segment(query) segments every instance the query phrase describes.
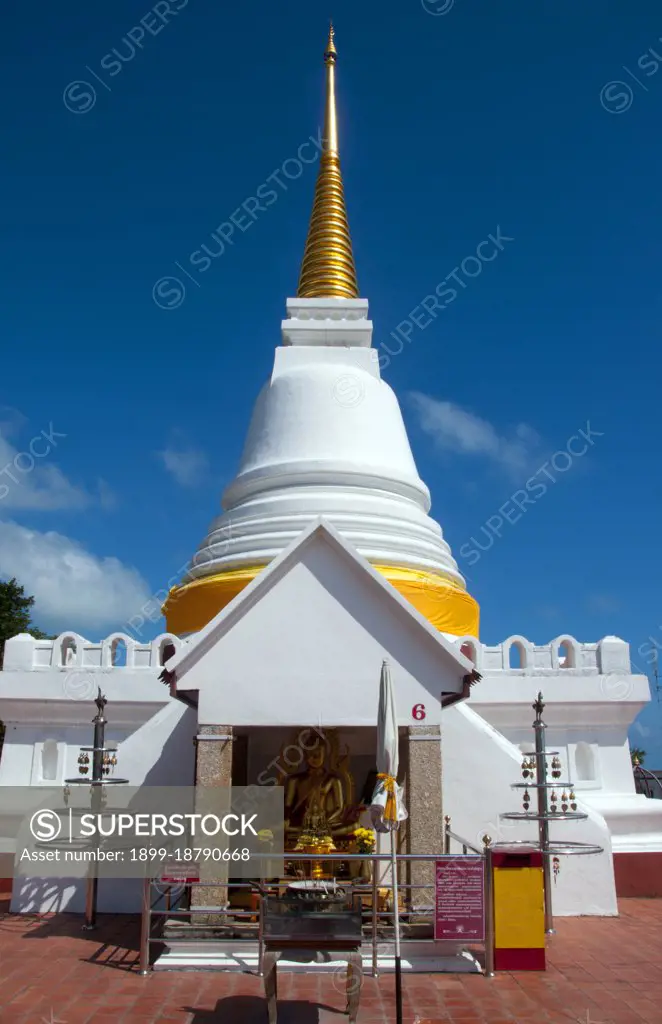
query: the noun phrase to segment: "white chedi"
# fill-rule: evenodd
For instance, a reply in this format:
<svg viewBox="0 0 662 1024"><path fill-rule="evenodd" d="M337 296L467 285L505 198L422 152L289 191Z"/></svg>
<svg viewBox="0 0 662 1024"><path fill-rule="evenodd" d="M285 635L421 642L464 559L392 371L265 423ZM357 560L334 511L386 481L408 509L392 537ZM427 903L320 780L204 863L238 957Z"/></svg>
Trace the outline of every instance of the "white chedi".
<svg viewBox="0 0 662 1024"><path fill-rule="evenodd" d="M465 585L439 526L429 515L430 493L417 471L397 398L380 376L377 353L370 345L372 325L367 318L368 301L336 299L288 300L288 312L296 314L283 322L283 345L276 349L273 372L256 401L238 474L223 494L224 513L213 521L183 582L235 569L268 564L317 517L324 516L369 562L437 573Z"/></svg>

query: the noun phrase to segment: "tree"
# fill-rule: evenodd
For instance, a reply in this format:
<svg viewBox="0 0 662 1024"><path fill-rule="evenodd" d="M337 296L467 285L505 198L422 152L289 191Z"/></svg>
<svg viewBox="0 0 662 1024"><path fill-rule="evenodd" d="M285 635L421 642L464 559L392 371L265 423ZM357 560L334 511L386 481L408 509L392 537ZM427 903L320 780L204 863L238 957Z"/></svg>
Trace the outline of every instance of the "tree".
<svg viewBox="0 0 662 1024"><path fill-rule="evenodd" d="M34 604L34 597L25 595L24 587L18 584L15 577L7 581L0 581L0 669L2 668L5 642L18 634L27 632L37 639L53 639L52 635L44 633L33 625L31 621L31 609Z"/></svg>
<svg viewBox="0 0 662 1024"><path fill-rule="evenodd" d="M53 636L42 632L31 623L31 609L34 604L34 597L25 595L24 587L18 584L17 579L13 578L8 581L0 581L0 670L3 666L4 646L6 641L19 633L28 632L37 639L53 639ZM0 720L0 754L1 754L5 731L4 725Z"/></svg>
<svg viewBox="0 0 662 1024"><path fill-rule="evenodd" d="M643 764L646 756L646 751L640 748L635 747L631 747L631 759L633 764L635 763L635 759L639 764Z"/></svg>

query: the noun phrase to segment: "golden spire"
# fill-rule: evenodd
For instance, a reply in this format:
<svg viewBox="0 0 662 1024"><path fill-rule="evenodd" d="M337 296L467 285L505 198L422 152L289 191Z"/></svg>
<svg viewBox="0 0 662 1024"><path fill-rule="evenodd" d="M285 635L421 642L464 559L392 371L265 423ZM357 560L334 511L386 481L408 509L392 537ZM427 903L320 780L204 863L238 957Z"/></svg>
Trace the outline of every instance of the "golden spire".
<svg viewBox="0 0 662 1024"><path fill-rule="evenodd" d="M359 294L345 204L338 149L337 117L335 95L335 69L337 53L334 41L334 30L331 24L324 59L326 67L327 90L324 128L319 172L316 185L314 202L298 287L298 297L309 298L332 297L357 298Z"/></svg>

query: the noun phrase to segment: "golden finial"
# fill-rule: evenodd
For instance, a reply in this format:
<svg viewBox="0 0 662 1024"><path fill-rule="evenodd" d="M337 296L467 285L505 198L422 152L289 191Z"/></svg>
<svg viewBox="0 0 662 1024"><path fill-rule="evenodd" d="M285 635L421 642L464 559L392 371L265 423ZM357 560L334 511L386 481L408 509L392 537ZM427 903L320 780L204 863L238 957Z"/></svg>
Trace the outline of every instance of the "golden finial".
<svg viewBox="0 0 662 1024"><path fill-rule="evenodd" d="M335 33L332 22L330 22L329 36L328 38L327 47L324 55L325 59L325 63L335 62L337 58L337 52L334 41Z"/></svg>
<svg viewBox="0 0 662 1024"><path fill-rule="evenodd" d="M298 287L298 296L304 298L339 297L356 298L359 294L344 197L344 191L339 161L336 102L335 95L335 70L337 55L334 39L335 33L331 23L324 57L327 83L325 118L319 169L311 218Z"/></svg>

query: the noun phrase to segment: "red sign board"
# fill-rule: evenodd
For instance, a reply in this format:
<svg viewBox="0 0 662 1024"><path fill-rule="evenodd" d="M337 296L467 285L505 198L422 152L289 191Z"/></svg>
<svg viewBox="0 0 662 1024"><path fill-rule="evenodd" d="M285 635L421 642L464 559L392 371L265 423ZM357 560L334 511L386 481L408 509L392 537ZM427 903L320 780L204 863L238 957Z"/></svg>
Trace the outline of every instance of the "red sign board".
<svg viewBox="0 0 662 1024"><path fill-rule="evenodd" d="M173 863L166 868L160 879L161 883L172 884L182 884L194 882L199 882L200 878L198 865L195 863Z"/></svg>
<svg viewBox="0 0 662 1024"><path fill-rule="evenodd" d="M455 856L449 855L437 859L435 863L435 940L473 941L480 942L485 941L485 917L484 862L482 856Z"/></svg>

